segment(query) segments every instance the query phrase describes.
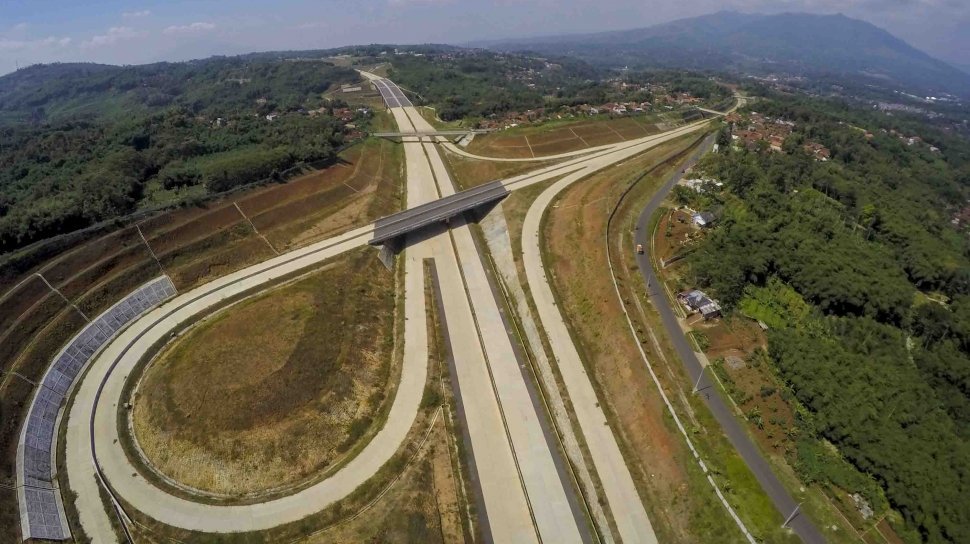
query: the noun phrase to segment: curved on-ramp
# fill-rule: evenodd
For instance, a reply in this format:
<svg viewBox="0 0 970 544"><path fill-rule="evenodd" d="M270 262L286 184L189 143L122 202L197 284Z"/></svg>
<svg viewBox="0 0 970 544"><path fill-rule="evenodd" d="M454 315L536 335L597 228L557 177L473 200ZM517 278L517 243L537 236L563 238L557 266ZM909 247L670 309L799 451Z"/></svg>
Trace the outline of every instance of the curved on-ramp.
<svg viewBox="0 0 970 544"><path fill-rule="evenodd" d="M114 541L114 532L100 499L96 470L100 470L118 496L143 513L163 523L190 530L213 532L233 532L262 530L301 519L348 495L373 475L399 449L417 414L426 378L427 342L425 326L406 327L404 360L401 381L386 423L361 452L339 471L318 483L288 496L253 505L220 506L197 503L165 493L139 476L119 443L117 407L126 378L145 354L182 324L196 319L227 299L269 285L274 279L306 269L349 250L365 246L374 228L367 226L247 268L185 293L143 316L112 342L93 361L84 380L78 388L68 419L67 446L67 465L82 525L95 542ZM424 323L423 297L405 297L405 316L414 323Z"/></svg>
<svg viewBox="0 0 970 544"><path fill-rule="evenodd" d="M119 443L118 406L125 380L140 360L173 331L207 313L230 298L269 287L275 279L304 270L351 249L365 246L373 230L372 224L235 272L181 295L138 319L95 357L77 390L67 418L66 466L82 526L95 543L115 540L111 521L102 504L100 487L103 476L115 493L134 508L157 521L184 529L206 532L235 532L263 530L305 518L348 495L371 477L397 452L416 418L426 379L427 345L422 264L408 257L405 279L405 348L401 381L386 422L364 449L341 469L324 480L291 495L252 505L211 505L198 503L168 494L139 476ZM582 157L507 180L510 190L568 174L573 181L637 154L657 144L701 128L706 121L642 139L568 155ZM621 535L627 542L653 542L655 538L635 491L623 490L630 473L622 459L608 452L594 458L615 518L621 523ZM589 420L582 428L588 444L615 444L611 433L594 433ZM580 386L567 386L570 397L585 398ZM600 428L604 419L597 406L598 416L590 412ZM422 203L414 201L417 194L408 193L409 207ZM432 195L422 194L418 200L427 200Z"/></svg>

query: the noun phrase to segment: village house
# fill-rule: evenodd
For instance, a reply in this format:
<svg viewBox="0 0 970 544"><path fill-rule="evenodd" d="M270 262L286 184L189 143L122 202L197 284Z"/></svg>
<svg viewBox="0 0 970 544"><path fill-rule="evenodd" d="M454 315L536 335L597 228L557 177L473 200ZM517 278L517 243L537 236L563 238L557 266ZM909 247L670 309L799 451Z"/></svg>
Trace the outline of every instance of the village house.
<svg viewBox="0 0 970 544"><path fill-rule="evenodd" d="M698 193L704 193L714 189L720 189L723 185L723 183L713 178L696 178L694 179L688 179L682 182L684 186Z"/></svg>
<svg viewBox="0 0 970 544"><path fill-rule="evenodd" d="M831 153L824 145L813 142L808 142L803 147L804 150L815 158L815 160L824 162L831 158Z"/></svg>
<svg viewBox="0 0 970 544"><path fill-rule="evenodd" d="M693 214L692 219L693 223L699 227L704 228L712 227L716 219L712 213L704 211L706 212L700 212Z"/></svg>
<svg viewBox="0 0 970 544"><path fill-rule="evenodd" d="M717 302L706 295L703 291L697 290L693 290L688 292L683 292L677 295L678 300L684 305L689 312L698 312L706 320L716 318L721 316L721 308Z"/></svg>

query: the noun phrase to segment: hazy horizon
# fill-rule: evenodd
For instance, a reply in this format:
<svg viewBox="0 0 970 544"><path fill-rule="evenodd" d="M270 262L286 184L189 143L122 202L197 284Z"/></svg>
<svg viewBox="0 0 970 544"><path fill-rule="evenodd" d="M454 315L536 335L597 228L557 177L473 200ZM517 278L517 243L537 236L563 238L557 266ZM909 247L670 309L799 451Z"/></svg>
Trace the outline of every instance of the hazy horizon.
<svg viewBox="0 0 970 544"><path fill-rule="evenodd" d="M113 0L98 3L97 14L90 7L60 0L13 0L0 7L0 75L37 62L99 62L113 64L138 64L273 50L319 49L373 43L465 43L475 41L638 28L723 10L764 13L795 11L820 14L841 13L873 23L931 55L966 70L970 67L970 4L951 0L782 0L704 0L656 1L649 5L631 0L610 0L606 2L534 0L519 2L464 3L458 0L364 0L349 7L333 1L282 0L271 7L248 0L229 5L212 0L136 3Z"/></svg>

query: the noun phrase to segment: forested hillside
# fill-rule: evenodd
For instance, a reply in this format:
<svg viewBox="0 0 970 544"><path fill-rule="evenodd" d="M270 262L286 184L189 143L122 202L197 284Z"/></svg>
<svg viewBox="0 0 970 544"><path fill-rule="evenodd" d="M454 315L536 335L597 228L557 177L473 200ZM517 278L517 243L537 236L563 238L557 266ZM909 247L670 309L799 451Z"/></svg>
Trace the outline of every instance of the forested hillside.
<svg viewBox="0 0 970 544"><path fill-rule="evenodd" d="M417 56L396 56L388 76L403 87L412 90L428 103L437 105L441 119L451 120L469 117L486 117L493 114L543 107L546 96L555 95L562 87L575 86L587 80L597 80L603 73L580 61L569 59L546 60L514 55L502 55L478 50L457 53L451 52Z"/></svg>
<svg viewBox="0 0 970 544"><path fill-rule="evenodd" d="M692 276L730 308L768 323L770 359L803 408L794 432L808 440L824 439L834 444L845 459L882 488L886 498L906 521L909 541L970 542L970 323L970 247L964 214L970 185L970 143L918 123L818 100L778 96L757 103L755 109L771 117L796 123L781 152L739 146L712 157L703 167L726 184L727 192L702 197L695 204L720 211L720 226L707 235L689 258ZM819 448L808 445L798 450L796 466L811 476L880 500L865 491L865 478L851 478L815 458ZM811 140L831 149L831 161L817 161L803 146Z"/></svg>
<svg viewBox="0 0 970 544"><path fill-rule="evenodd" d="M356 81L360 77L352 70L317 61L290 61L274 59L215 58L199 61L127 67L80 64L34 66L0 78L0 254L38 240L125 214L144 206L190 194L197 196L272 177L297 164L333 158L335 148L343 143L343 127L331 115L321 94L335 84ZM308 115L308 110L324 108L315 116Z"/></svg>

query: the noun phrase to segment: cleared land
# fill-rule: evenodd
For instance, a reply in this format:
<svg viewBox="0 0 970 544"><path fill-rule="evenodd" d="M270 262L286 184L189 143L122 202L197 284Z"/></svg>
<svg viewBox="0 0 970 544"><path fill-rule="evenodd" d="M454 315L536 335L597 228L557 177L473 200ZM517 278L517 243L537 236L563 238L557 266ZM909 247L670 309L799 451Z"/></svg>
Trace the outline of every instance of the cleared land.
<svg viewBox="0 0 970 544"><path fill-rule="evenodd" d="M445 151L442 155L446 159L446 164L453 180L461 189L466 189L492 181L509 178L514 176L535 170L543 164L528 162L496 162L469 158L456 155Z"/></svg>
<svg viewBox="0 0 970 544"><path fill-rule="evenodd" d="M299 484L339 460L366 432L386 398L392 353L394 293L393 278L370 249L336 260L328 269L281 289L231 307L181 337L148 368L134 400L133 417L136 438L154 467L169 477L189 487L225 495L247 494Z"/></svg>
<svg viewBox="0 0 970 544"><path fill-rule="evenodd" d="M485 135L476 136L466 149L472 153L487 156L515 158L530 158L572 151L639 138L661 132L657 124L661 117L653 114L613 118L605 116L556 120L537 125L517 127Z"/></svg>
<svg viewBox="0 0 970 544"><path fill-rule="evenodd" d="M462 462L466 454L460 433L455 432L455 407L445 355L445 345L438 332L435 307L430 290L426 293L429 310L429 338L436 340L429 348L429 377L419 415L401 451L373 478L347 498L321 512L303 520L264 532L235 534L209 534L195 533L161 525L135 512L133 529L137 542L166 543L174 541L190 543L267 543L290 542L328 543L386 542L391 543L460 543L481 541L474 518L476 507L468 502L472 490L466 466ZM399 329L403 327L403 316L395 323Z"/></svg>

